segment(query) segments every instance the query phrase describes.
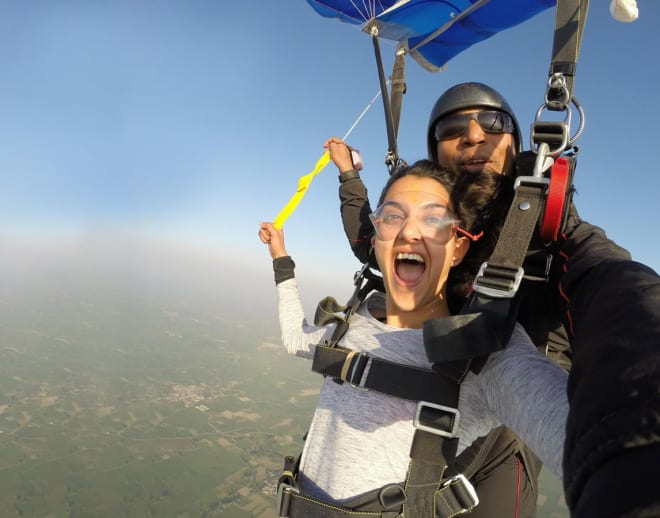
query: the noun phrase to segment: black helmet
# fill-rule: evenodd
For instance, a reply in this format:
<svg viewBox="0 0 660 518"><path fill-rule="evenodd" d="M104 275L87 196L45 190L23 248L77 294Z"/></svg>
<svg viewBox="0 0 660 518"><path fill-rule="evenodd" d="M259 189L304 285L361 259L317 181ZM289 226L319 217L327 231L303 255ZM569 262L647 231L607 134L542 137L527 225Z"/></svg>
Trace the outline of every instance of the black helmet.
<svg viewBox="0 0 660 518"><path fill-rule="evenodd" d="M455 85L444 92L438 99L432 109L427 130L427 138L429 159L437 163L437 145L434 134L435 125L439 119L453 112L471 108L489 108L504 112L511 116L514 124L514 136L517 145L518 151L522 151L522 137L517 120L510 106L500 93L485 84L474 82L469 82Z"/></svg>

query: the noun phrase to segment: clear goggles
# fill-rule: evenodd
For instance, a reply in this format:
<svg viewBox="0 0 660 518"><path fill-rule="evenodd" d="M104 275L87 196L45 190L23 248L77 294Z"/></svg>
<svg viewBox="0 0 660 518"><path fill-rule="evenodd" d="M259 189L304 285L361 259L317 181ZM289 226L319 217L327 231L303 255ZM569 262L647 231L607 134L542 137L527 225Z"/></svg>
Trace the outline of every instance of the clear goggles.
<svg viewBox="0 0 660 518"><path fill-rule="evenodd" d="M384 241L390 241L397 238L412 216L416 222L416 226L421 236L426 239L443 244L449 241L452 235L457 232L475 241L484 234L473 235L458 226L459 221L451 212L447 206L436 202L428 202L415 206L413 211L409 212L406 207L394 201L389 201L384 203L369 215L375 230L377 239Z"/></svg>
<svg viewBox="0 0 660 518"><path fill-rule="evenodd" d="M513 133L515 128L512 117L506 113L498 111L491 110L489 111L481 111L464 114L452 114L438 120L434 129L434 136L437 141L445 140L455 138L464 135L471 120L475 120L484 132L502 134L507 133Z"/></svg>

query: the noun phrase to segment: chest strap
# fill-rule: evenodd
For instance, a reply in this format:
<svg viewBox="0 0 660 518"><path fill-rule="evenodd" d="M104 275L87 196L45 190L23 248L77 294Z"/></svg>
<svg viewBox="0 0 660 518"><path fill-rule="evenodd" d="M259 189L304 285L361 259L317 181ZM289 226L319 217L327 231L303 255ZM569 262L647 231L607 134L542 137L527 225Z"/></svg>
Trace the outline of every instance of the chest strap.
<svg viewBox="0 0 660 518"><path fill-rule="evenodd" d="M423 401L446 406L448 402L458 401L458 391L466 371L457 366L448 366L442 375L433 370L400 364L362 353L343 348L321 345L316 345L312 365L313 372L331 377L340 382L346 382L358 389L370 390L409 401Z"/></svg>

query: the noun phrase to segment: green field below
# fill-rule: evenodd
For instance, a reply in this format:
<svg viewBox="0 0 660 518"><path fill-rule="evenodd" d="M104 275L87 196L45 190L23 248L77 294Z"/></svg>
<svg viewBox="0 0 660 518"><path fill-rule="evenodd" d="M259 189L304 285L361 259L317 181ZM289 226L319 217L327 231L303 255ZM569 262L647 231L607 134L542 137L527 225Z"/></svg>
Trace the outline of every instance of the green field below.
<svg viewBox="0 0 660 518"><path fill-rule="evenodd" d="M279 345L279 331L274 317L248 320L223 309L203 308L178 301L105 293L94 296L74 290L61 289L30 298L5 294L0 315L0 517L188 517L275 518L275 484L285 455L298 453L313 411L321 379L309 372L309 362L286 355ZM539 502L539 517L568 517L559 481L544 471Z"/></svg>

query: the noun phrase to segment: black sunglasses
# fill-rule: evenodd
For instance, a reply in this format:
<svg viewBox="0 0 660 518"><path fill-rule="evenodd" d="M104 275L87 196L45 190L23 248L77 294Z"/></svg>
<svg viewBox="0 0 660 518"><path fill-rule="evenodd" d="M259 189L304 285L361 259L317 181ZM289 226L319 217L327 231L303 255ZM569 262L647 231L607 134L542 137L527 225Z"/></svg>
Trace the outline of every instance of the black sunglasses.
<svg viewBox="0 0 660 518"><path fill-rule="evenodd" d="M504 112L496 111L480 111L466 114L455 114L442 118L436 123L435 130L435 137L437 141L451 139L463 135L467 129L470 120L475 120L479 125L483 131L490 133L514 133L514 125L512 117Z"/></svg>

